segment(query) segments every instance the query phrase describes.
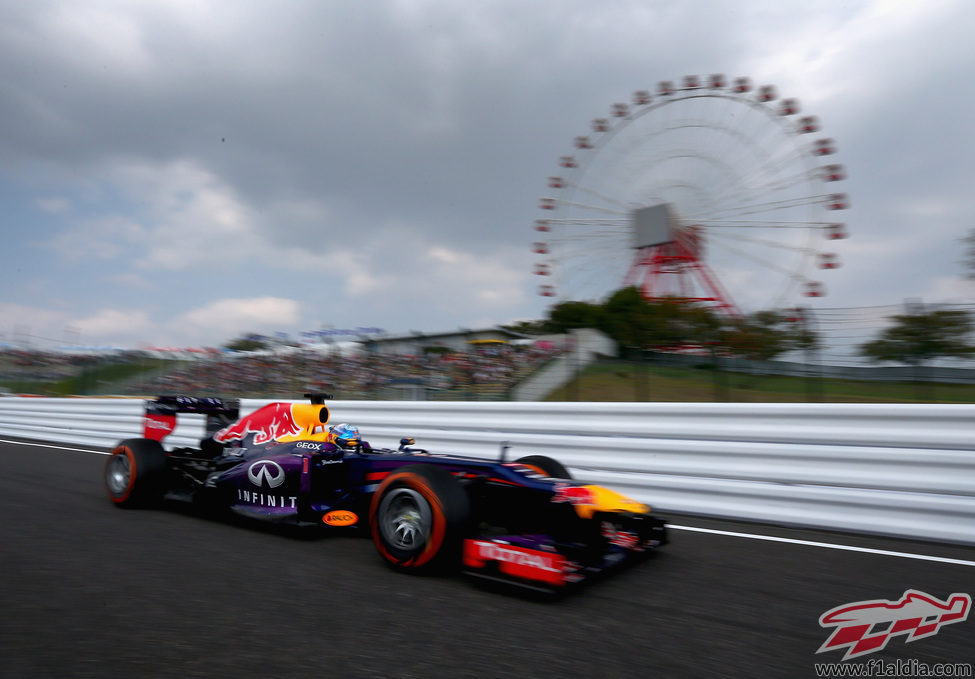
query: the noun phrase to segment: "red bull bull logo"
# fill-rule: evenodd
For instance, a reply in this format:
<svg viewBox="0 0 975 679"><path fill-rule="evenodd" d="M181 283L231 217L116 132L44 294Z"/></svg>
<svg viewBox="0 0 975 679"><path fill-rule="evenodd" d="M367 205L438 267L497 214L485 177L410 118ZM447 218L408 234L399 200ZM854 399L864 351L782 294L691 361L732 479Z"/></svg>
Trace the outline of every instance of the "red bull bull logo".
<svg viewBox="0 0 975 679"><path fill-rule="evenodd" d="M254 434L253 445L259 445L283 438L300 434L303 430L296 422L292 412L292 403L274 403L262 407L253 413L240 419L230 426L220 430L213 436L214 440L221 443L242 440L249 434Z"/></svg>
<svg viewBox="0 0 975 679"><path fill-rule="evenodd" d="M602 535L608 544L616 546L633 551L644 551L644 546L641 544L639 536L634 532L622 530L618 530L611 523L603 522L601 526L601 531Z"/></svg>
<svg viewBox="0 0 975 679"><path fill-rule="evenodd" d="M552 498L552 503L569 503L573 505L595 505L595 500L594 495L588 487L582 486L573 486L565 484L557 484L555 487L555 493Z"/></svg>

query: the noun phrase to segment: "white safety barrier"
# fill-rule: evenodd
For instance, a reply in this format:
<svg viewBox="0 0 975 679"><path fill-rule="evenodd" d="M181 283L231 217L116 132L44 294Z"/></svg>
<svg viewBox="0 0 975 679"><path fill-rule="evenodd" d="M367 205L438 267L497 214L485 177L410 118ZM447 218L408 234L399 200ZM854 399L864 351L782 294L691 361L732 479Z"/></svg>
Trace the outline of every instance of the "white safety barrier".
<svg viewBox="0 0 975 679"><path fill-rule="evenodd" d="M419 447L466 456L496 457L507 444L507 460L530 454L545 454L562 461L577 478L614 487L658 510L975 544L975 405L837 404L440 402L390 402L330 401L331 421L355 423L374 446L396 447L401 436L414 436ZM132 399L66 399L0 398L0 434L108 447L120 439L141 436L143 403ZM181 414L177 430L166 440L167 445L195 445L203 434L203 416ZM269 401L242 400L242 415L251 412Z"/></svg>

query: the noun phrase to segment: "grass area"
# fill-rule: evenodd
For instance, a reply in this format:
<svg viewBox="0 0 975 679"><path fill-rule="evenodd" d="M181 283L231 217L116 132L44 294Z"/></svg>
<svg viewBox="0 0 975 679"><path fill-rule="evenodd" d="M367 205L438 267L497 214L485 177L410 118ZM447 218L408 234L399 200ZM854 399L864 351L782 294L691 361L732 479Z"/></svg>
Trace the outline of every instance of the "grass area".
<svg viewBox="0 0 975 679"><path fill-rule="evenodd" d="M547 401L637 401L704 402L718 401L741 402L899 402L975 403L975 384L964 384L860 381L780 376L751 375L693 368L637 365L619 362L592 364L578 378L547 396Z"/></svg>
<svg viewBox="0 0 975 679"><path fill-rule="evenodd" d="M6 380L0 385L15 393L25 393L46 396L55 396L108 394L116 392L113 388L150 375L154 375L161 370L173 370L173 362L161 359L147 359L138 363L107 364L83 369L76 375L55 381Z"/></svg>

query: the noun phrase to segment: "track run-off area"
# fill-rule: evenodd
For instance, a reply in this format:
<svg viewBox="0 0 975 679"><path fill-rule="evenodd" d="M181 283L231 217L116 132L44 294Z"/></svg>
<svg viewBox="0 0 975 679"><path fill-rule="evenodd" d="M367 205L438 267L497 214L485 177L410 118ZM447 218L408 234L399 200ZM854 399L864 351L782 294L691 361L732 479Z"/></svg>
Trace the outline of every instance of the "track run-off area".
<svg viewBox="0 0 975 679"><path fill-rule="evenodd" d="M383 563L369 539L357 535L280 529L242 521L220 521L177 509L119 510L106 499L102 478L106 449L5 439L0 440L0 563L4 564L0 587L0 677L560 677L815 677L817 664L863 664L877 676L884 669L975 667L975 617L941 627L936 634L906 643L905 634L892 634L883 650L843 661L844 649L816 653L834 630L819 626L822 614L847 603L899 599L909 589L943 600L957 592L975 596L975 548L924 541L922 536L876 537L666 514L671 542L644 562L554 600L483 588L461 576L413 576L394 572Z"/></svg>

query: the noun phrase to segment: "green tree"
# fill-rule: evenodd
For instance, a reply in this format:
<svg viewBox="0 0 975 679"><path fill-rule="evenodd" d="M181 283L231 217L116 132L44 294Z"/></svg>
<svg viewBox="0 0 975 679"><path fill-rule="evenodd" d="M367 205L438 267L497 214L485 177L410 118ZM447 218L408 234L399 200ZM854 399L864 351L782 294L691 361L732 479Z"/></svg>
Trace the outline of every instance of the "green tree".
<svg viewBox="0 0 975 679"><path fill-rule="evenodd" d="M790 329L788 342L791 349L807 351L815 350L820 347L820 337L810 326L808 320L800 318L785 319L794 326Z"/></svg>
<svg viewBox="0 0 975 679"><path fill-rule="evenodd" d="M691 344L704 344L703 336L709 334L708 329L713 328L718 324L713 312L706 308L676 297L671 297L654 300L645 300L637 287L626 287L618 290L611 294L594 316L598 328L614 339L620 346L645 349L653 348L666 350Z"/></svg>
<svg viewBox="0 0 975 679"><path fill-rule="evenodd" d="M724 345L734 354L752 360L770 360L781 354L796 347L796 336L791 328L786 327L788 322L783 315L775 311L759 311L748 316L732 320L723 336Z"/></svg>
<svg viewBox="0 0 975 679"><path fill-rule="evenodd" d="M501 327L512 332L525 335L535 335L544 334L547 330L546 320L522 320L511 324L503 325Z"/></svg>
<svg viewBox="0 0 975 679"><path fill-rule="evenodd" d="M568 301L554 306L549 313L548 324L550 331L562 333L572 329L581 328L603 328L603 310L601 305L593 304L588 302Z"/></svg>
<svg viewBox="0 0 975 679"><path fill-rule="evenodd" d="M646 302L650 315L651 324L648 345L663 351L692 345L706 345L714 339L712 331L720 327L720 319L708 308L677 297L668 297Z"/></svg>
<svg viewBox="0 0 975 679"><path fill-rule="evenodd" d="M971 229L968 234L960 239L964 247L964 260L962 262L966 269L965 278L975 280L975 229Z"/></svg>
<svg viewBox="0 0 975 679"><path fill-rule="evenodd" d="M263 336L252 333L250 333L225 343L224 348L234 351L253 351L262 350L268 348L267 340Z"/></svg>
<svg viewBox="0 0 975 679"><path fill-rule="evenodd" d="M874 362L894 362L917 366L934 359L944 357L964 358L975 354L975 348L970 341L972 319L965 311L940 309L935 311L910 313L892 316L893 325L882 332L878 338L860 346L860 354Z"/></svg>
<svg viewBox="0 0 975 679"><path fill-rule="evenodd" d="M616 341L621 347L645 347L648 343L653 324L653 315L637 288L629 287L618 290L611 295L602 306L599 315L600 324L598 328Z"/></svg>
<svg viewBox="0 0 975 679"><path fill-rule="evenodd" d="M685 310L684 322L687 324L690 336L694 338L693 342L702 346L714 349L721 344L722 333L726 325L726 318L716 313L712 308L694 304Z"/></svg>
<svg viewBox="0 0 975 679"><path fill-rule="evenodd" d="M710 307L676 296L646 301L637 287L632 286L615 291L601 304L582 302L565 302L553 307L545 324L550 332L564 332L571 329L587 327L599 329L616 341L620 347L664 351L695 345L715 351L724 349L734 354L757 360L769 360L789 350L815 348L819 337L804 323L799 323L776 311L762 311L741 319L733 319L716 312Z"/></svg>

